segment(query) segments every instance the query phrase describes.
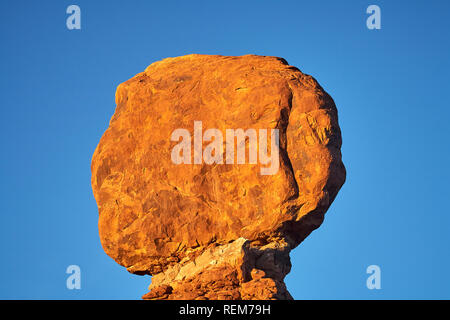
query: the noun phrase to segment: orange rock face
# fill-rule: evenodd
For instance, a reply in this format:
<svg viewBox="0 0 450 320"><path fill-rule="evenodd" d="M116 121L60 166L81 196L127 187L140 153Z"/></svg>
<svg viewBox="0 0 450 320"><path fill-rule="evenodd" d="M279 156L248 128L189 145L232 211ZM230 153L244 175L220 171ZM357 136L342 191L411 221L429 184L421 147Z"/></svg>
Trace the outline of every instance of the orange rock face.
<svg viewBox="0 0 450 320"><path fill-rule="evenodd" d="M176 58L169 58L152 64L143 72L118 86L116 93L116 109L109 126L96 149L92 161L92 186L99 209L99 233L105 252L132 273L153 275L149 293L143 296L147 299L291 299L282 280L290 269L289 252L322 223L324 214L334 199L345 180L345 169L341 160L341 136L334 101L312 77L304 74L281 58L249 55L238 57L189 55ZM181 130L190 136L180 153L180 137L173 134ZM227 130L242 129L242 136L228 140ZM267 141L267 155L272 160L264 162L260 141ZM174 154L182 157L183 161L174 161ZM244 161L239 161L239 151L244 153ZM215 135L208 136L208 129L214 129ZM208 153L208 145L217 147ZM208 154L216 160L208 162ZM278 149L278 157L272 157Z"/></svg>

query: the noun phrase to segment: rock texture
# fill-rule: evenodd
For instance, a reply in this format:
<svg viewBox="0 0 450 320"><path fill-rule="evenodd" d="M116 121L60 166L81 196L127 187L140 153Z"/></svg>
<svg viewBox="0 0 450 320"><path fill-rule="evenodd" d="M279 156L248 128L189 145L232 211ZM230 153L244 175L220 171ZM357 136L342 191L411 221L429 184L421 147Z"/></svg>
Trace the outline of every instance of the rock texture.
<svg viewBox="0 0 450 320"><path fill-rule="evenodd" d="M131 273L152 275L152 284L144 299L291 299L282 279L290 270L289 252L322 223L323 217L345 180L345 169L341 160L341 137L335 103L312 77L304 74L281 58L250 55L237 57L201 55L189 55L153 63L143 72L118 86L116 93L116 110L94 153L92 161L92 186L99 209L99 232L104 251ZM261 175L259 164L175 164L171 160L172 149L178 143L170 140L173 130L185 127L194 137L194 121L202 121L203 130L216 128L224 132L228 129L279 129L279 171L273 175Z"/></svg>
<svg viewBox="0 0 450 320"><path fill-rule="evenodd" d="M292 299L283 282L284 277L290 270L291 266L289 256L289 249L286 243L273 242L262 247L256 246L242 237L232 242L224 245L212 244L206 248L202 248L201 254L192 259L186 258L153 277L149 293L143 296L144 299L217 299L222 300L255 299L259 300L272 299Z"/></svg>

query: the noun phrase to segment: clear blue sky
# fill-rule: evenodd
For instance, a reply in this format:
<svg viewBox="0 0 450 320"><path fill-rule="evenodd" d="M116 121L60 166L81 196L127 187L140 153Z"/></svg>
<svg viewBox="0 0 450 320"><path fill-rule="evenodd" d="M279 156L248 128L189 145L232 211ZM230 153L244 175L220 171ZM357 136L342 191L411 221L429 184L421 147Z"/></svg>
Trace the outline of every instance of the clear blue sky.
<svg viewBox="0 0 450 320"><path fill-rule="evenodd" d="M100 245L97 227L97 207L90 187L90 163L92 154L114 111L114 95L116 86L162 58L194 53L232 55L254 54L279 56L316 78L334 99L338 107L343 137L343 159L348 172L347 181L326 216L325 223L291 253L293 267L285 282L295 299L409 299L450 298L450 251L449 172L450 164L449 47L450 1L245 1L17 1L2 1L0 5L1 138L0 299L137 299L145 292L151 278L131 275L106 255ZM365 9L371 4L379 4L382 14L382 30L367 30ZM65 269L72 264L80 265L82 290L67 290ZM381 266L381 290L367 290L366 285L366 267L373 264ZM81 30L66 29L66 7L74 3L81 7Z"/></svg>

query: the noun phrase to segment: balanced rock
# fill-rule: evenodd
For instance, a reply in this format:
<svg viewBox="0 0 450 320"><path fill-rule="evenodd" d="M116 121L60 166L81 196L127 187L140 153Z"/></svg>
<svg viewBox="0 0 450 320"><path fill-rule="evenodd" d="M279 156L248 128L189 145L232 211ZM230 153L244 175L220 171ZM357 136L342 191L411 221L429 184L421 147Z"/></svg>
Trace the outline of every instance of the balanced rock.
<svg viewBox="0 0 450 320"><path fill-rule="evenodd" d="M250 55L235 57L203 55L188 55L153 63L143 72L118 86L116 93L116 110L94 153L92 161L92 186L99 210L99 234L105 252L132 273L153 275L150 290L143 299L292 299L282 280L290 270L289 252L322 223L324 215L345 181L345 169L341 159L341 137L336 107L332 99L311 76L304 74L281 58Z"/></svg>

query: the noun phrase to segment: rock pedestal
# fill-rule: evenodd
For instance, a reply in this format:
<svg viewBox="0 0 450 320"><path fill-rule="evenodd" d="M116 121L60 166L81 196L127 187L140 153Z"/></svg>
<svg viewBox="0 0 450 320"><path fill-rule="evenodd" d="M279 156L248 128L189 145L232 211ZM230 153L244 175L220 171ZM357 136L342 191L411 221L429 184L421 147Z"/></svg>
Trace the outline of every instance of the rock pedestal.
<svg viewBox="0 0 450 320"><path fill-rule="evenodd" d="M291 299L283 282L284 276L290 271L289 252L322 223L325 214L345 180L345 169L340 157L341 137L336 107L332 99L311 76L306 75L280 58L250 55L238 57L189 55L176 58L168 58L152 64L144 71L118 86L116 93L116 110L94 153L92 161L92 186L99 209L99 234L105 252L132 273L153 275L150 291L143 299ZM180 144L180 136L174 137L174 132L182 132L189 136L180 161L174 161L174 151ZM268 141L267 155L272 155L271 142L275 141L279 155L264 163L261 145L252 142ZM229 154L230 147L225 138L230 128L237 134L232 139L233 155ZM213 162L208 162L207 147L215 143ZM279 132L279 140L270 135L263 137L264 132ZM241 145L245 154L243 161L238 160ZM207 134L215 131L214 137ZM273 170L267 174L270 165Z"/></svg>
<svg viewBox="0 0 450 320"><path fill-rule="evenodd" d="M187 299L191 300L206 299L222 300L253 299L261 300L274 299L292 299L283 281L286 274L290 271L289 245L273 242L265 246L255 246L249 241L242 237L230 243L223 245L214 244L202 250L200 255L193 259L186 258L179 263L152 277L152 283L149 288L150 292L143 296L143 299Z"/></svg>

